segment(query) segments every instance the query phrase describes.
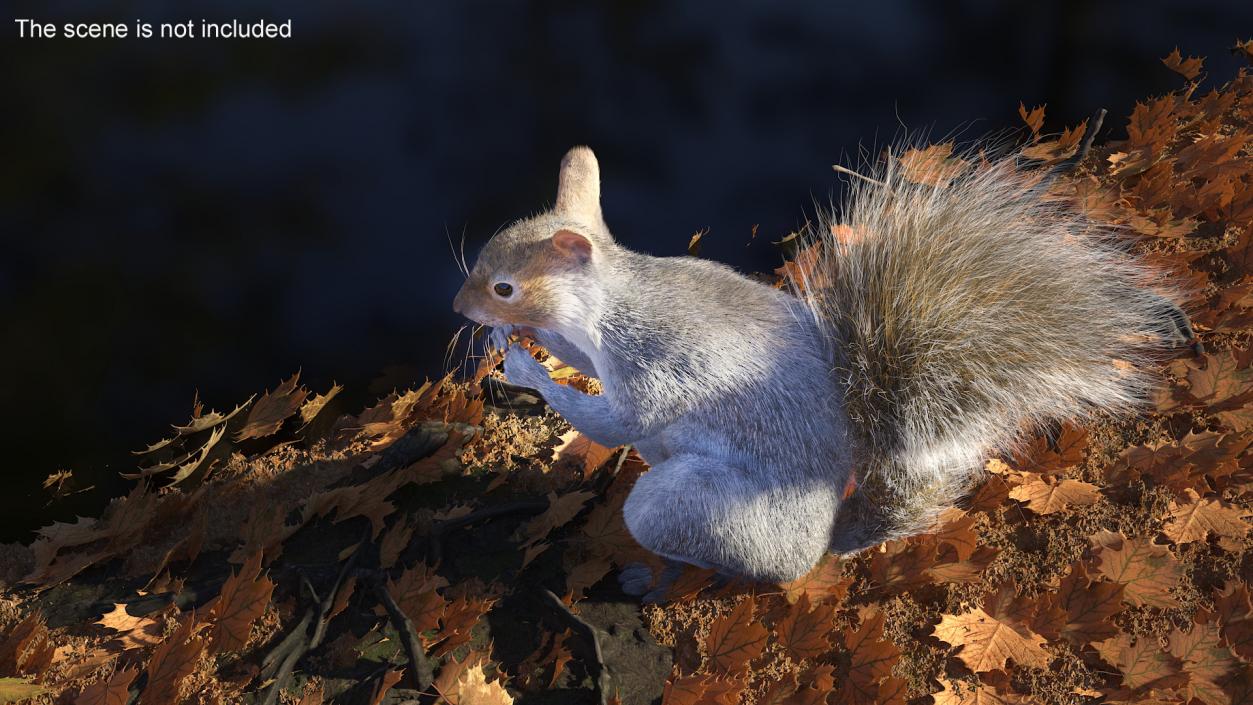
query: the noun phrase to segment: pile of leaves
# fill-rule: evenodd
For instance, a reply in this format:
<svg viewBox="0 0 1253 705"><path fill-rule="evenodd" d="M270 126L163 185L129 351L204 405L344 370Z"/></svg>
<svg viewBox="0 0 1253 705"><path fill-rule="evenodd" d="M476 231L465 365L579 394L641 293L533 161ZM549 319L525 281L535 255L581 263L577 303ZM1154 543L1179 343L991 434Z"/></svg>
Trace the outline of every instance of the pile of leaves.
<svg viewBox="0 0 1253 705"><path fill-rule="evenodd" d="M1190 81L1179 91L1135 106L1123 140L1092 149L1086 122L1054 138L1040 134L1045 108L1020 109L1032 137L1028 155L1043 162L1079 161L1055 187L1097 218L1124 226L1142 252L1195 296L1188 306L1205 350L1170 361L1152 414L1053 429L1017 457L989 460L987 481L932 534L891 542L847 560L828 557L804 578L782 585L728 582L693 567L664 582L665 565L634 543L622 522L621 505L646 465L628 449L605 449L578 435L530 392L504 384L490 359L465 383L448 378L389 396L357 414L339 408L337 387L315 396L296 377L224 414L195 405L191 420L142 452L135 489L96 517L46 526L31 546L0 546L0 701L94 705L189 703L559 703L776 704L1253 703L1253 562L1249 520L1253 513L1253 149L1253 77L1243 71L1223 89L1197 95L1201 62L1174 54L1164 62ZM643 600L623 594L615 577L624 566L652 570L655 587ZM927 176L962 167L947 145L910 154ZM536 350L557 380L594 392L596 383Z"/></svg>

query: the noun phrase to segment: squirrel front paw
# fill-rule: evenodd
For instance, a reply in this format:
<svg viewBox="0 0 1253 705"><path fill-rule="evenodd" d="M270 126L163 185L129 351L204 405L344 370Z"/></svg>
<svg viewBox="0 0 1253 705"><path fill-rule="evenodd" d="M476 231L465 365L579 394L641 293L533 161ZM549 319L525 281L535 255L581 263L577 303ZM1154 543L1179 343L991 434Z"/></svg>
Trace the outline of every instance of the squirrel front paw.
<svg viewBox="0 0 1253 705"><path fill-rule="evenodd" d="M511 384L541 390L552 381L546 369L525 349L519 345L515 344L509 346L504 363L504 371L507 379Z"/></svg>

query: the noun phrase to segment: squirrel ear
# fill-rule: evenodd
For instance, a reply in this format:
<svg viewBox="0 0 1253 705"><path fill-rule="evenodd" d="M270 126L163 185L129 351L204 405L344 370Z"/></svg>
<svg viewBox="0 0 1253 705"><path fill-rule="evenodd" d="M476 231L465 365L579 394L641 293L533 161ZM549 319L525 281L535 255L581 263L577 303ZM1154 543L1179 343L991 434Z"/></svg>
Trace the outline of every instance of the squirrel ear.
<svg viewBox="0 0 1253 705"><path fill-rule="evenodd" d="M590 260L592 249L591 241L582 235L570 230L562 229L553 234L551 241L554 247L561 255L583 262Z"/></svg>
<svg viewBox="0 0 1253 705"><path fill-rule="evenodd" d="M554 211L561 214L574 216L591 224L599 224L603 223L600 205L600 180L598 162L592 150L585 146L576 146L569 150L563 159L560 167L558 191Z"/></svg>

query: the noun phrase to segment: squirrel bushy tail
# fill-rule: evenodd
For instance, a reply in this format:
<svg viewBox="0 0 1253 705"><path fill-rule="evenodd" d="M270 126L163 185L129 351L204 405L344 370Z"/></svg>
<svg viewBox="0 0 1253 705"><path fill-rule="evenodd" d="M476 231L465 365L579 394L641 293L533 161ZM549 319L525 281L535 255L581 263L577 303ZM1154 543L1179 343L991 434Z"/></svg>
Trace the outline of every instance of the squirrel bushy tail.
<svg viewBox="0 0 1253 705"><path fill-rule="evenodd" d="M889 539L926 531L941 512L968 492L990 453L1013 453L1027 432L1055 419L1083 419L1098 411L1129 411L1144 404L1154 383L1153 365L1171 345L1193 338L1187 319L1173 302L1180 293L1163 287L1150 268L1134 257L1118 231L1095 223L1048 189L1054 175L1044 169L1022 169L1018 153L991 159L969 151L964 162L947 160L931 168L909 160L896 148L854 181L839 213L830 213L807 233L806 259L788 271L791 281L831 343L834 368L846 395L845 405L860 445L856 454L857 488L841 508L832 537L832 549L843 554Z"/></svg>

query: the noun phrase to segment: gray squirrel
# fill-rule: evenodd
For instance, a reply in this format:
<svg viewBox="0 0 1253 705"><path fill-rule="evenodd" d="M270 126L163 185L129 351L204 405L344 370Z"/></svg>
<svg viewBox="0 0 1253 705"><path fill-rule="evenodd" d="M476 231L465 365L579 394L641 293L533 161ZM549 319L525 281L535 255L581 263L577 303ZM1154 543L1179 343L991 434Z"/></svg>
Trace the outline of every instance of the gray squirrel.
<svg viewBox="0 0 1253 705"><path fill-rule="evenodd" d="M509 346L503 370L509 382L534 389L577 430L606 447L632 444L651 469L640 476L624 505L624 522L639 544L666 558L756 580L787 581L807 573L828 551L847 555L889 539L924 532L971 488L991 453L1012 452L1027 432L1057 419L1082 420L1099 411L1128 412L1143 404L1154 383L1153 363L1194 335L1173 291L1108 228L1098 227L1048 191L1045 172L1020 168L1014 152L996 159L974 154L960 173L909 175L892 149L852 186L846 202L805 233L809 263L790 269L791 292L777 289L712 261L690 257L656 257L627 250L612 237L601 213L599 165L591 149L575 146L562 160L556 202L551 210L514 223L487 242L454 301L455 310L498 333L525 330L556 357L602 382L603 393L595 396L554 382L540 363L520 345Z"/></svg>

